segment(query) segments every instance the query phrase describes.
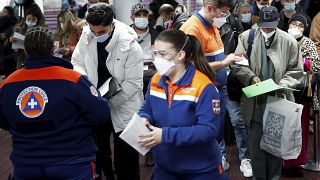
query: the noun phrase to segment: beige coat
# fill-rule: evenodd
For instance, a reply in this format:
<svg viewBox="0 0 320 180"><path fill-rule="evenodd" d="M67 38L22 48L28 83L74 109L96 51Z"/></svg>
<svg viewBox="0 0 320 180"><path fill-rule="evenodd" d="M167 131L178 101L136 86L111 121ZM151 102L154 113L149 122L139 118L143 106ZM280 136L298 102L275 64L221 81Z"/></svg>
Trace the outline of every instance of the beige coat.
<svg viewBox="0 0 320 180"><path fill-rule="evenodd" d="M292 37L287 33L279 29L276 29L276 33L273 41L269 49L267 50L267 54L270 58L275 68L274 79L275 83L285 87L289 87L294 88L300 81L302 77L303 73L303 68L302 63L299 59L299 51L298 42ZM251 79L255 76L259 77L261 68L261 39L263 36L260 30L256 30L254 41L250 58L250 67L240 66L232 66L232 69L237 76L238 80L246 86L250 85ZM254 110L254 102L255 98L248 99L244 94L241 99L241 112L243 116L245 123L249 126L251 121ZM239 42L235 53L246 52L248 45L249 30L248 30L239 35ZM288 91L286 99L294 101L293 93Z"/></svg>
<svg viewBox="0 0 320 180"><path fill-rule="evenodd" d="M314 42L316 46L318 51L318 55L320 55L320 11L313 19L311 26L310 33L310 39Z"/></svg>

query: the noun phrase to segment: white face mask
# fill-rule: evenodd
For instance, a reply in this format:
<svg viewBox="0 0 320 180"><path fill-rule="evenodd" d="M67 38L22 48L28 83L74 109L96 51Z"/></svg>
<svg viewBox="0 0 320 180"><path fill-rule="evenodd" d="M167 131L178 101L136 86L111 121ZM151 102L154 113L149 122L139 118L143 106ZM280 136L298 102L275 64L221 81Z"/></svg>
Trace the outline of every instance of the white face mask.
<svg viewBox="0 0 320 180"><path fill-rule="evenodd" d="M28 21L24 22L26 23L28 27L32 27L36 26L36 23L38 22L34 21Z"/></svg>
<svg viewBox="0 0 320 180"><path fill-rule="evenodd" d="M275 30L274 30L271 32L267 33L261 30L260 30L263 35L264 36L266 41L271 37L272 37L275 32Z"/></svg>
<svg viewBox="0 0 320 180"><path fill-rule="evenodd" d="M227 20L227 17L221 17L219 18L213 18L213 26L217 27L218 28L219 28L227 22L226 18Z"/></svg>
<svg viewBox="0 0 320 180"><path fill-rule="evenodd" d="M257 3L257 7L261 10L262 6L263 7L268 5L264 5Z"/></svg>
<svg viewBox="0 0 320 180"><path fill-rule="evenodd" d="M149 18L142 18L136 17L134 23L135 27L136 27L140 29L144 29L148 27L148 22L149 24L148 19Z"/></svg>
<svg viewBox="0 0 320 180"><path fill-rule="evenodd" d="M155 60L153 62L157 71L160 74L158 75L163 75L168 76L170 73L171 68L175 66L175 63L159 57L155 57Z"/></svg>
<svg viewBox="0 0 320 180"><path fill-rule="evenodd" d="M289 28L288 31L288 33L296 39L300 38L301 36L302 38L303 33L304 32L302 32L297 28Z"/></svg>

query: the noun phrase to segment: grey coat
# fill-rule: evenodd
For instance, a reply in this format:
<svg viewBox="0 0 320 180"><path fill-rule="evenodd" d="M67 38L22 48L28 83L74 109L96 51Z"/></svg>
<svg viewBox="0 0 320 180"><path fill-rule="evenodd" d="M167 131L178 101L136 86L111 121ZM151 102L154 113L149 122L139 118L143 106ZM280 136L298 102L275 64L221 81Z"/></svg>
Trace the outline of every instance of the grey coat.
<svg viewBox="0 0 320 180"><path fill-rule="evenodd" d="M274 79L275 83L285 87L295 88L298 83L300 82L303 75L303 67L302 63L299 59L300 53L299 47L297 41L287 33L277 28L275 36L273 41L269 49L267 49L267 54L270 58L275 68ZM246 86L250 85L251 81L254 76L260 76L261 66L261 39L263 36L259 29L256 30L250 58L250 66L249 67L233 65L232 69L236 75L239 81ZM241 112L244 120L247 126L250 126L251 121L254 110L254 103L255 98L247 98L244 94L241 98ZM249 31L248 30L240 34L238 44L235 53L247 52L248 43ZM294 97L292 92L286 92L286 98L291 101L294 101Z"/></svg>

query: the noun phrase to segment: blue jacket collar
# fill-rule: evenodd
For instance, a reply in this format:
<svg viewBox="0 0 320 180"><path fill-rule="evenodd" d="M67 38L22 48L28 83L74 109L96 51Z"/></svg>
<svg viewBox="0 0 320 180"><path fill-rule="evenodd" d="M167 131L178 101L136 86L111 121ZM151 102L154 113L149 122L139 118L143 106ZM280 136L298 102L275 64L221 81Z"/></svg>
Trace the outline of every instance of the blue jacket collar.
<svg viewBox="0 0 320 180"><path fill-rule="evenodd" d="M185 73L184 74L175 84L179 86L179 87L184 86L189 86L191 84L196 70L193 64L189 64L187 68ZM166 76L161 76L161 77L157 85L163 88L164 87L167 85L167 80L169 80L170 79Z"/></svg>
<svg viewBox="0 0 320 180"><path fill-rule="evenodd" d="M27 69L31 69L42 68L52 66L60 66L69 69L73 69L73 65L68 61L61 58L55 57L51 55L47 55L49 56L41 56L33 57L25 59L24 68Z"/></svg>
<svg viewBox="0 0 320 180"><path fill-rule="evenodd" d="M194 14L202 23L207 29L209 29L213 27L212 24L211 24L198 12Z"/></svg>

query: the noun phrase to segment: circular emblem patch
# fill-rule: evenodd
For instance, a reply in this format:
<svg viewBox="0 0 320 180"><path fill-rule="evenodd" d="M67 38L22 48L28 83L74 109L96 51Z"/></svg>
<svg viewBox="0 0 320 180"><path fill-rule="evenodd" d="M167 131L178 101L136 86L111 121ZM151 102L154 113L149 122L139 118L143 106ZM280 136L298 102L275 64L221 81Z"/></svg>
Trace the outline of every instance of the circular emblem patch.
<svg viewBox="0 0 320 180"><path fill-rule="evenodd" d="M17 98L16 103L17 106L19 106L19 109L21 113L25 116L29 118L35 118L41 115L43 112L45 108L46 103L48 103L48 98L46 93L41 88L33 86L32 86L25 89L21 92Z"/></svg>
<svg viewBox="0 0 320 180"><path fill-rule="evenodd" d="M93 86L92 87L91 85L90 90L92 94L93 95L97 97L99 96L97 89Z"/></svg>

